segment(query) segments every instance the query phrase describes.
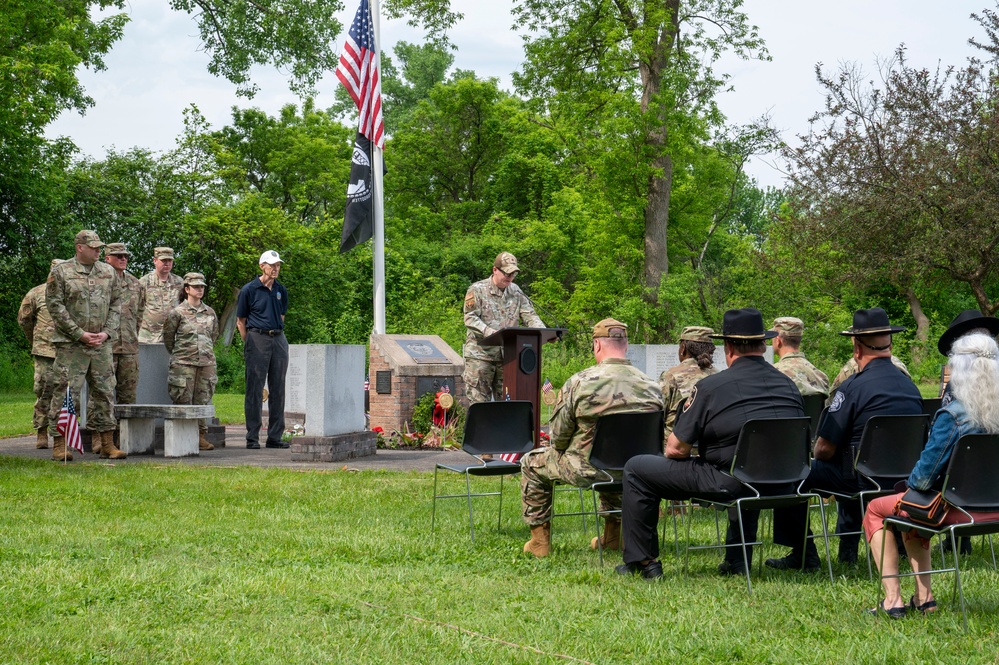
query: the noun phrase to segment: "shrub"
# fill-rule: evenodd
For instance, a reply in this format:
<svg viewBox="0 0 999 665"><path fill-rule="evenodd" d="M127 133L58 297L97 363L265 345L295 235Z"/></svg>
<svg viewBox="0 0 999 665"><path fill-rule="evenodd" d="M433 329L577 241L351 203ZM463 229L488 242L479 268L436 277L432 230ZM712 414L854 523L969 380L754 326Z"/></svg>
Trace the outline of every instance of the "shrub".
<svg viewBox="0 0 999 665"><path fill-rule="evenodd" d="M216 392L241 394L245 393L245 365L242 352L242 345L237 337L232 345L227 347L221 344L215 345L216 368L218 379Z"/></svg>

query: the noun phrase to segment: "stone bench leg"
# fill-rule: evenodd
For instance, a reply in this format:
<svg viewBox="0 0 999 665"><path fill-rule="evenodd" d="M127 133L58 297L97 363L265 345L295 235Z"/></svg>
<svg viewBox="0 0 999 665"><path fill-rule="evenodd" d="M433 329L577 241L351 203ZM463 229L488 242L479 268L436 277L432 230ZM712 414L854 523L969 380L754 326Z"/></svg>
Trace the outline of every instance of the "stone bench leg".
<svg viewBox="0 0 999 665"><path fill-rule="evenodd" d="M164 457L199 456L198 419L164 419Z"/></svg>
<svg viewBox="0 0 999 665"><path fill-rule="evenodd" d="M142 454L154 454L155 418L128 418L120 420L120 449L129 455Z"/></svg>

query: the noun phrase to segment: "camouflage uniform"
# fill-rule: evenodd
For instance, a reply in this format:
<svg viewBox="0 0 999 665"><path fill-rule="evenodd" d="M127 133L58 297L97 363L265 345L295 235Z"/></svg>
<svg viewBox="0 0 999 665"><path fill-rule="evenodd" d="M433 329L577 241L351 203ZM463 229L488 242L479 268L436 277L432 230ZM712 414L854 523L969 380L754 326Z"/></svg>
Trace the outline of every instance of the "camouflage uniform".
<svg viewBox="0 0 999 665"><path fill-rule="evenodd" d="M38 430L48 427L48 412L51 400L51 371L56 353L52 340L54 324L46 306L45 297L46 284L41 284L31 289L22 300L18 314L18 322L31 345L31 352L34 363L34 381L33 390L36 397L33 418L33 429Z"/></svg>
<svg viewBox="0 0 999 665"><path fill-rule="evenodd" d="M663 372L659 378L659 384L664 396L665 414L665 437L667 438L673 429L680 406L690 395L694 385L704 377L716 374L719 370L713 366L705 369L701 369L694 358L687 358L677 365Z"/></svg>
<svg viewBox="0 0 999 665"><path fill-rule="evenodd" d="M74 400L78 405L84 379L89 387L87 427L96 432L112 431L116 425L113 409L114 388L116 384L113 369L112 348L118 336L122 294L118 277L114 269L106 263L97 262L90 266L83 265L75 257L52 269L46 287L46 303L55 327L53 338L56 349L56 356L52 372L52 395L49 411L49 431L54 437L59 435L56 428L67 386L71 389ZM93 347L79 341L85 333L102 333L108 334L110 338L98 347Z"/></svg>
<svg viewBox="0 0 999 665"><path fill-rule="evenodd" d="M138 326L143 317L145 302L145 289L138 278L125 270L121 276L122 288L122 299L119 337L113 347L113 362L117 385L116 390L116 404L135 404L139 377L138 354Z"/></svg>
<svg viewBox="0 0 999 665"><path fill-rule="evenodd" d="M138 334L138 342L143 343L162 343L163 325L168 315L177 304L180 292L183 286L183 279L179 276L169 272L166 282L160 280L154 270L139 279L140 284L145 290L145 302Z"/></svg>
<svg viewBox="0 0 999 665"><path fill-rule="evenodd" d="M502 399L502 348L498 346L481 346L479 341L503 328L519 326L522 321L525 327L540 328L545 326L535 312L531 303L518 286L512 283L504 289L498 289L490 277L470 285L464 300L464 321L467 331L463 352L465 365L463 373L466 394L470 403L489 401L493 399Z"/></svg>
<svg viewBox="0 0 999 665"><path fill-rule="evenodd" d="M826 402L827 407L831 402L832 398L839 386L858 371L858 364L855 358L851 358L841 369L833 381L828 394L829 396ZM894 366L904 373L907 377L911 378L906 366L900 359L892 355L891 360Z"/></svg>
<svg viewBox="0 0 999 665"><path fill-rule="evenodd" d="M588 464L597 418L605 414L661 410L663 406L663 397L659 386L625 359L608 358L595 366L582 370L568 379L559 392L551 421L551 445L527 453L521 460L523 517L526 523L533 526L549 522L552 514L553 481L579 486L586 486L605 475ZM600 493L601 510L614 510L621 508L621 495Z"/></svg>
<svg viewBox="0 0 999 665"><path fill-rule="evenodd" d="M801 351L785 354L774 364L775 368L790 378L798 388L802 396L818 394L829 395L829 382L827 376L808 361Z"/></svg>
<svg viewBox="0 0 999 665"><path fill-rule="evenodd" d="M203 303L196 307L185 301L170 311L163 327L163 342L171 356L168 374L168 391L174 404L189 404L202 405L211 403L217 381L216 364L213 346L219 334L219 324L214 310ZM207 422L203 418L199 423L199 430L203 433L207 432Z"/></svg>

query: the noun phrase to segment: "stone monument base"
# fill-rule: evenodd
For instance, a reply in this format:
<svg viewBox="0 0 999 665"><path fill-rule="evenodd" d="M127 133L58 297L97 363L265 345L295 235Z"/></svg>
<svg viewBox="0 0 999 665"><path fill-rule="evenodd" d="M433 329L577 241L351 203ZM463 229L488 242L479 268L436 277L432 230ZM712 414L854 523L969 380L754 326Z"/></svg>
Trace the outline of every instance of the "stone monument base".
<svg viewBox="0 0 999 665"><path fill-rule="evenodd" d="M376 454L377 434L371 431L363 431L323 437L311 436L294 437L291 442L290 451L292 461L313 462L334 462L372 455Z"/></svg>

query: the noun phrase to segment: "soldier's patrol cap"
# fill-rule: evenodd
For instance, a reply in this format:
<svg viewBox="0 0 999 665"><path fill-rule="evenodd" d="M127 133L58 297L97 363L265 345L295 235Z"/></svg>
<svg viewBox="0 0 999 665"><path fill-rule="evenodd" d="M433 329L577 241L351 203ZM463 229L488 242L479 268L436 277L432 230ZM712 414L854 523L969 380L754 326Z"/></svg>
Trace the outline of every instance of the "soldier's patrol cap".
<svg viewBox="0 0 999 665"><path fill-rule="evenodd" d="M704 326L687 326L681 331L680 340L699 342L706 342L713 343L711 336L715 333L712 328Z"/></svg>
<svg viewBox="0 0 999 665"><path fill-rule="evenodd" d="M494 267L500 270L504 273L508 275L519 271L518 263L516 258L511 252L502 252L496 256L494 263Z"/></svg>
<svg viewBox="0 0 999 665"><path fill-rule="evenodd" d="M115 255L131 257L131 254L124 243L111 243L106 245L105 250L105 255Z"/></svg>
<svg viewBox="0 0 999 665"><path fill-rule="evenodd" d="M183 283L186 286L206 286L205 276L202 273L192 272L184 274Z"/></svg>
<svg viewBox="0 0 999 665"><path fill-rule="evenodd" d="M158 247L154 248L154 258L162 260L167 259L174 260L174 251L172 247Z"/></svg>
<svg viewBox="0 0 999 665"><path fill-rule="evenodd" d="M593 328L592 339L602 338L614 338L627 339L627 325L612 318L607 318L597 323Z"/></svg>
<svg viewBox="0 0 999 665"><path fill-rule="evenodd" d="M267 250L261 254L257 265L270 264L283 264L283 261L276 250Z"/></svg>
<svg viewBox="0 0 999 665"><path fill-rule="evenodd" d="M772 330L791 336L802 336L804 328L803 322L801 319L793 317L780 317L773 320Z"/></svg>
<svg viewBox="0 0 999 665"><path fill-rule="evenodd" d="M82 244L92 248L99 248L106 245L100 239L96 231L90 230L82 230L76 235L74 244L78 245Z"/></svg>
<svg viewBox="0 0 999 665"><path fill-rule="evenodd" d="M58 259L53 259L50 263L50 271L56 266L66 261L64 259L60 259L56 258Z"/></svg>

